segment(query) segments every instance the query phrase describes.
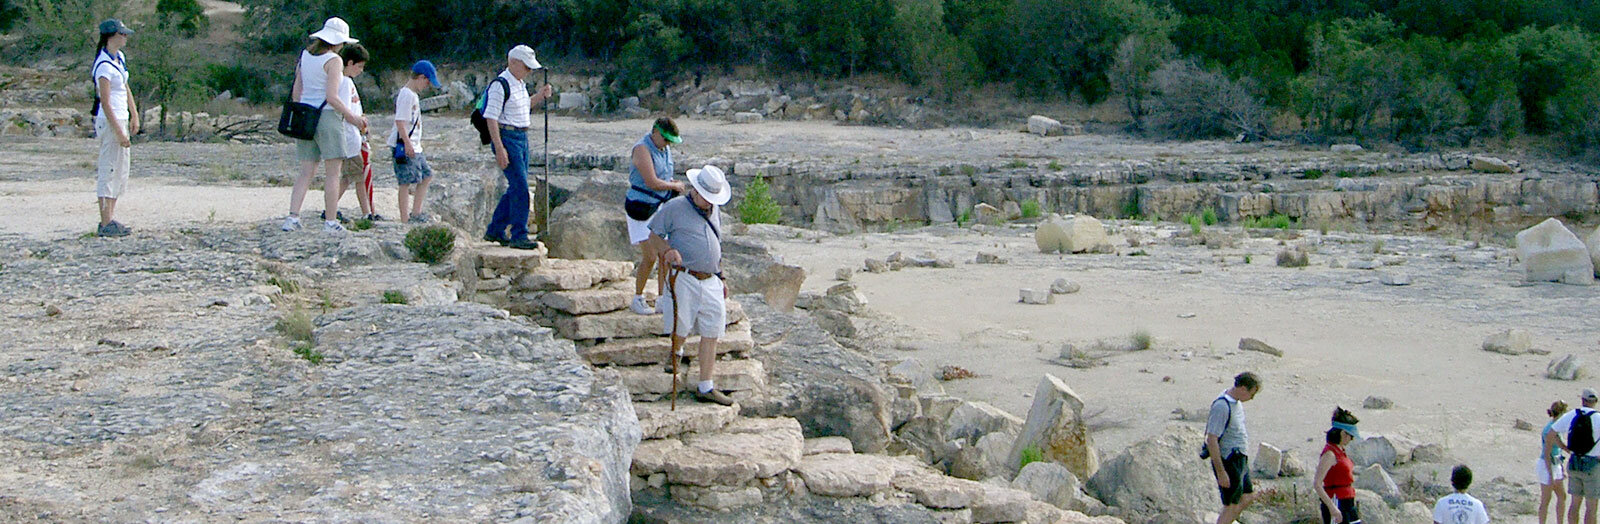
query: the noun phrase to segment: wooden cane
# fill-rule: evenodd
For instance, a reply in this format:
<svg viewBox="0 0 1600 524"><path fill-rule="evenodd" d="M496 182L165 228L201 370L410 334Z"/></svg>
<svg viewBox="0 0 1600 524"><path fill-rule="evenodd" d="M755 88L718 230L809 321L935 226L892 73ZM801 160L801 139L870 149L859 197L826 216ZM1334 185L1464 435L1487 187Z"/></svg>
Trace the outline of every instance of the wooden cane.
<svg viewBox="0 0 1600 524"><path fill-rule="evenodd" d="M672 326L669 345L669 358L671 362L671 367L673 378L670 405L670 411L675 411L676 399L679 392L679 362L678 353L679 349L678 324L678 308L675 284L678 272L675 268L668 268L667 288L672 291L670 301L672 308Z"/></svg>

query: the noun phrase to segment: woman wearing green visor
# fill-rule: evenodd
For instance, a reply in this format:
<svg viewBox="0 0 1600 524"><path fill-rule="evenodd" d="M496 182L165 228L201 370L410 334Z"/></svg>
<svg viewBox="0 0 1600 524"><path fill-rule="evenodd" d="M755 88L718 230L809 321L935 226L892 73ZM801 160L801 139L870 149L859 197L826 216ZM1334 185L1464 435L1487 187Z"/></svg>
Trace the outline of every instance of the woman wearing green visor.
<svg viewBox="0 0 1600 524"><path fill-rule="evenodd" d="M631 153L630 187L624 204L629 241L640 248L641 259L637 265L635 276L635 296L630 305L631 312L642 315L654 314L655 310L643 296L645 286L653 270L656 257L645 242L650 236L648 223L660 205L686 190L686 183L672 180L675 175L670 145L680 143L679 130L670 118L663 117L656 120L650 132L633 146Z"/></svg>

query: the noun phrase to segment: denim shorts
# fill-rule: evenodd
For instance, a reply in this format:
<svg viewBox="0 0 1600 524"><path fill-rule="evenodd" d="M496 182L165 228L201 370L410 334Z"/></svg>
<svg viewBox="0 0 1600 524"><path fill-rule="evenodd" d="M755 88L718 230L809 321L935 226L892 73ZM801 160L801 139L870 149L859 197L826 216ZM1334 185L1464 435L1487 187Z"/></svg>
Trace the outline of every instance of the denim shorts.
<svg viewBox="0 0 1600 524"><path fill-rule="evenodd" d="M395 163L394 168L399 185L407 185L416 184L432 176L432 171L424 155L419 152L415 156L409 157L407 163Z"/></svg>

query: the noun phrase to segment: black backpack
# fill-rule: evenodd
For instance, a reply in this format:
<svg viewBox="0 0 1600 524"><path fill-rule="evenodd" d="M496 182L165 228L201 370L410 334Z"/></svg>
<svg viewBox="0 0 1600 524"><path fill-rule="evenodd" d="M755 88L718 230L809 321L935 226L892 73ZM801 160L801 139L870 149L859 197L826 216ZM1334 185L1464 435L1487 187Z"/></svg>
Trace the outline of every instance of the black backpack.
<svg viewBox="0 0 1600 524"><path fill-rule="evenodd" d="M478 98L474 104L474 109L469 118L473 126L477 130L481 144L486 145L492 143L488 127L488 123L484 116L484 110L488 100L489 89L498 84L504 88L505 94L502 103L501 111L503 112L506 104L509 100L509 82L503 77L497 76Z"/></svg>
<svg viewBox="0 0 1600 524"><path fill-rule="evenodd" d="M1596 412L1592 410L1586 411L1580 408L1574 411L1574 417L1568 435L1567 446L1574 455L1584 455L1594 449L1596 442L1593 429L1592 416Z"/></svg>

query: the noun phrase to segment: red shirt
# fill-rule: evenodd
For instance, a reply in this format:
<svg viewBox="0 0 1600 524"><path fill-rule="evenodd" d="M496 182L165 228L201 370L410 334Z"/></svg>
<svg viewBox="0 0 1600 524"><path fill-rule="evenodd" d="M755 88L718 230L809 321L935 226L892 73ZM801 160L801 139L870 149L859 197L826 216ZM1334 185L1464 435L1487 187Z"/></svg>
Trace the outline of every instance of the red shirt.
<svg viewBox="0 0 1600 524"><path fill-rule="evenodd" d="M1333 499L1353 499L1356 495L1353 485L1354 478L1353 467L1353 462L1348 458L1343 449L1333 444L1326 444L1322 453L1332 452L1337 460L1326 474L1323 481L1327 494Z"/></svg>

